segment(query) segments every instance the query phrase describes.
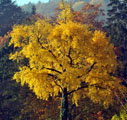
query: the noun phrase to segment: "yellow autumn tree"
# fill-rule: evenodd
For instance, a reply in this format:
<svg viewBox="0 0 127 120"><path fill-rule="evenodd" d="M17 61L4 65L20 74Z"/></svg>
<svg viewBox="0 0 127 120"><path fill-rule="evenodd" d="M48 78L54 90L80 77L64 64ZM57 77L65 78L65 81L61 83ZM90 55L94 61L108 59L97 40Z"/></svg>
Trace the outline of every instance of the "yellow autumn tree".
<svg viewBox="0 0 127 120"><path fill-rule="evenodd" d="M17 82L21 82L21 85L28 84L30 88L34 91L38 98L46 100L51 96L53 97L58 96L62 94L63 98L67 98L68 95L72 94L72 101L77 104L78 99L83 96L88 96L95 102L102 102L106 105L113 102L113 98L116 91L123 88L119 84L120 81L111 75L115 72L115 69L117 65L116 61L116 57L111 44L109 44L109 39L106 38L105 33L98 31L93 32L89 30L88 26L77 23L72 22L64 23L60 25L52 26L47 22L43 20L38 20L34 25L24 26L22 25L14 26L13 30L11 33L11 38L10 45L13 44L15 48L21 48L13 54L10 55L10 59L18 60L26 58L30 61L28 66L23 66L19 68L19 72L16 72L13 79L16 79Z"/></svg>
<svg viewBox="0 0 127 120"><path fill-rule="evenodd" d="M124 91L124 89L119 83L121 82L117 78L113 76L117 65L116 58L115 54L113 50L113 45L109 43L110 39L106 37L105 33L97 30L93 31L90 30L89 26L78 23L73 22L70 20L65 22L61 22L60 24L53 26L48 22L44 20L39 20L32 25L20 25L14 26L11 35L11 40L9 45L15 44L14 45L15 48L18 48L16 52L10 55L10 59L19 61L24 58L28 60L28 65L20 67L18 72L16 72L13 78L17 81L21 83L21 85L28 84L29 88L36 94L38 98L46 100L50 97L56 97L61 96L61 103L60 120L67 120L68 104L68 95L72 95L72 102L78 105L78 100L82 97L89 97L94 102L99 103L103 103L105 107L109 104L114 102L114 96L119 93L119 90Z"/></svg>
<svg viewBox="0 0 127 120"><path fill-rule="evenodd" d="M58 24L65 23L71 20L72 20L72 16L74 16L72 10L71 5L67 2L65 0L61 0L60 4L59 2L59 7L55 9L58 10L55 16L56 16L57 20L56 20Z"/></svg>

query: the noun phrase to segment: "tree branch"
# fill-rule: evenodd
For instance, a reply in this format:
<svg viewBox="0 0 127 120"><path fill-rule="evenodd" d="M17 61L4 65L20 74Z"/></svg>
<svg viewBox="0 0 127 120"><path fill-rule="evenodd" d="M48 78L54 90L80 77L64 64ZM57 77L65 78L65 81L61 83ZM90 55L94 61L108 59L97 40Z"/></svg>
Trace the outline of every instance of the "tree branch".
<svg viewBox="0 0 127 120"><path fill-rule="evenodd" d="M76 89L69 92L68 93L67 95L73 94L72 93L82 89L87 88L90 86L91 86L102 89L106 89L108 88L104 88L98 85L94 84L92 85L84 84L84 85Z"/></svg>
<svg viewBox="0 0 127 120"><path fill-rule="evenodd" d="M52 68L48 68L44 67L45 69L50 70L56 72L60 74L61 74L63 73L59 71Z"/></svg>
<svg viewBox="0 0 127 120"><path fill-rule="evenodd" d="M95 61L86 73L87 74L91 73L90 72L93 68L96 63ZM77 78L80 78L84 75L79 75L81 76L77 76Z"/></svg>
<svg viewBox="0 0 127 120"><path fill-rule="evenodd" d="M69 52L67 56L70 60L70 65L72 66L73 61L70 55L71 53L71 49L70 47Z"/></svg>
<svg viewBox="0 0 127 120"><path fill-rule="evenodd" d="M62 91L63 91L63 90L62 86L58 84L56 80L54 80L55 84L59 87L60 87Z"/></svg>
<svg viewBox="0 0 127 120"><path fill-rule="evenodd" d="M88 69L87 74L89 74L93 68L96 63L95 61L91 66L89 70Z"/></svg>
<svg viewBox="0 0 127 120"><path fill-rule="evenodd" d="M56 83L56 86L60 87L62 91L63 91L63 90L62 86L58 84L56 78L57 80L57 76L50 74L48 74L48 75L53 77L54 79L53 78L55 85Z"/></svg>
<svg viewBox="0 0 127 120"><path fill-rule="evenodd" d="M54 57L56 61L58 61L56 56L54 55L52 51L48 49L43 46L42 45L41 41L40 43L40 39L41 38L37 37L37 40L39 44L40 44L42 48L42 49L46 50ZM50 70L55 71L61 74L62 73L56 70L47 68ZM58 64L60 65L61 68L62 66L62 64Z"/></svg>
<svg viewBox="0 0 127 120"><path fill-rule="evenodd" d="M52 55L56 60L58 63L57 57L53 54L54 53L50 50L47 51L52 54ZM59 64L61 68L62 66L63 68L62 64Z"/></svg>
<svg viewBox="0 0 127 120"><path fill-rule="evenodd" d="M83 85L85 86L82 86L76 89L69 92L68 93L67 95L73 94L72 93L82 89L84 88L88 88L88 85Z"/></svg>

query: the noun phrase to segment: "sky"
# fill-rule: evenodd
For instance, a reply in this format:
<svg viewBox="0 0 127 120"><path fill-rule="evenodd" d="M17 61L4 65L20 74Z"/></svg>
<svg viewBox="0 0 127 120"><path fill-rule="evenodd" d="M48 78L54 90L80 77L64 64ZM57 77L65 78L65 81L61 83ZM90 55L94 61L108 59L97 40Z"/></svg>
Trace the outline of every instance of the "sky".
<svg viewBox="0 0 127 120"><path fill-rule="evenodd" d="M20 6L26 4L30 2L33 3L37 3L39 1L44 2L48 2L50 0L13 0L11 1L16 1L16 4Z"/></svg>

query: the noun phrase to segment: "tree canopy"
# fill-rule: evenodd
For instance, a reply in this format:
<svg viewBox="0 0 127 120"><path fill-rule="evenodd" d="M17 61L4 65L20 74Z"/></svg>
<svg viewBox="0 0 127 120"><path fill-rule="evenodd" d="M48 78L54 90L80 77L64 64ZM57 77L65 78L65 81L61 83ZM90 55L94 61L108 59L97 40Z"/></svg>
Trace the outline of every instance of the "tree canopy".
<svg viewBox="0 0 127 120"><path fill-rule="evenodd" d="M120 85L121 80L117 78L115 73L117 66L117 58L114 51L114 46L110 42L110 38L107 37L105 33L99 30L95 30L91 25L82 24L72 20L73 15L71 9L69 5L62 1L60 5L60 11L57 17L57 22L53 22L47 19L40 19L32 24L26 25L15 25L11 33L11 40L9 46L13 44L16 51L10 54L10 59L19 61L23 59L27 60L27 63L20 66L18 72L16 72L13 78L22 85L27 84L32 91L36 94L39 99L47 100L51 97L61 97L61 103L60 120L67 120L68 104L68 97L70 94L72 102L78 105L78 100L82 97L89 97L93 102L98 103L102 103L106 107L116 101L115 98L118 94L124 93L125 87Z"/></svg>
<svg viewBox="0 0 127 120"><path fill-rule="evenodd" d="M15 73L14 78L23 85L26 83L29 85L30 89L32 89L39 98L47 100L51 96L58 96L61 91L65 88L67 88L68 94L74 93L73 96L73 100L76 104L78 100L82 95L86 96L86 95L90 97L93 101L98 102L101 100L106 104L113 102L113 95L117 89L121 87L119 83L121 81L110 75L114 72L117 65L116 61L116 57L113 49L113 45L109 44L109 38L106 38L105 33L98 31L90 31L88 26L77 23L71 22L65 23L59 24L61 25L52 26L47 22L43 20L39 20L33 25L27 26L19 25L14 27L11 33L12 38L10 44L14 44L14 47L20 47L19 51L11 55L10 58L14 60L18 60L26 57L29 61L29 65L20 67L18 72ZM79 90L84 87L86 89Z"/></svg>

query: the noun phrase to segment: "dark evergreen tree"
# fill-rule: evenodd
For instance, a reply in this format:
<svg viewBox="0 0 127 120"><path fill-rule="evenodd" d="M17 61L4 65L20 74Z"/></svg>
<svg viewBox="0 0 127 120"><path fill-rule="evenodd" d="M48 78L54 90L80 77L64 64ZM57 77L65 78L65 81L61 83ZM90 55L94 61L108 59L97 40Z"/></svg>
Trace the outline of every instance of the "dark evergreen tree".
<svg viewBox="0 0 127 120"><path fill-rule="evenodd" d="M108 35L112 36L111 37L111 41L115 46L116 47L120 47L120 49L122 53L122 55L117 57L122 61L123 67L122 72L122 76L125 82L126 79L127 81L127 0L110 0L110 3L107 5L109 6L108 15L107 26L105 28L107 29Z"/></svg>
<svg viewBox="0 0 127 120"><path fill-rule="evenodd" d="M107 26L108 32L111 37L111 42L114 43L115 46L120 46L124 47L126 45L124 44L125 42L123 39L123 34L125 34L126 25L127 23L126 24L127 19L126 21L127 15L127 3L124 2L125 0L121 2L121 0L110 0L110 3L108 4L109 8L108 13L108 17Z"/></svg>
<svg viewBox="0 0 127 120"><path fill-rule="evenodd" d="M18 65L20 65L14 62L16 61L9 60L9 54L14 51L13 46L8 46L8 43L6 43L0 50L0 120L38 120L39 118L39 114L41 113L36 113L36 110L42 110L44 107L42 101L37 99L35 95L29 90L27 86L23 87L19 86L21 85L16 82L17 81L12 80L12 78L14 74L18 69ZM23 64L27 64L24 61L20 63ZM41 103L41 107L40 105Z"/></svg>
<svg viewBox="0 0 127 120"><path fill-rule="evenodd" d="M0 36L2 36L8 32L14 24L19 24L26 15L24 12L22 12L21 8L14 4L16 3L12 2L12 0L0 0Z"/></svg>
<svg viewBox="0 0 127 120"><path fill-rule="evenodd" d="M18 92L15 91L19 91L19 86L15 81L11 81L11 77L13 76L14 71L18 70L17 69L17 65L13 63L10 59L9 61L9 56L10 52L14 51L13 50L12 46L10 47L8 47L8 43L6 43L0 50L0 120L11 120L15 118L20 112L19 108L21 108L21 107L18 101L17 100Z"/></svg>
<svg viewBox="0 0 127 120"><path fill-rule="evenodd" d="M32 13L30 14L35 15L36 13L36 6L34 4L32 7Z"/></svg>
<svg viewBox="0 0 127 120"><path fill-rule="evenodd" d="M57 120L59 113L58 105L59 105L57 101L49 100L49 104L45 101L43 101L39 99L38 100L36 96L32 91L31 92L27 86L21 87L20 83L19 85L15 80L12 80L12 78L14 74L18 69L19 64L27 64L27 61L23 61L20 63L16 63L15 61L9 60L9 54L14 51L13 46L8 46L8 43L6 43L0 50L0 120L36 120L50 118L48 117L55 119L53 120ZM49 111L45 114L45 106L47 107L47 111ZM44 114L46 115L44 116L43 116ZM46 118L43 118L44 117Z"/></svg>

